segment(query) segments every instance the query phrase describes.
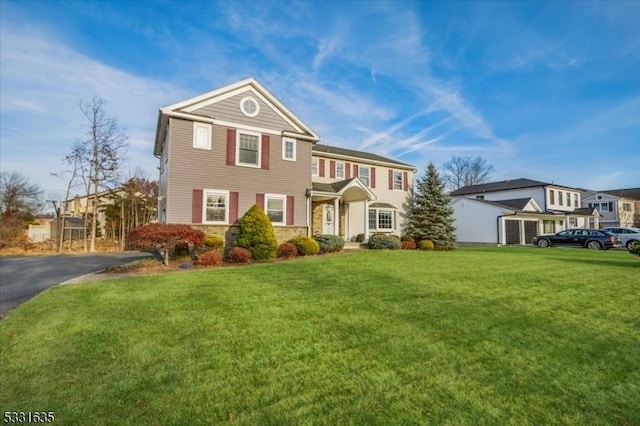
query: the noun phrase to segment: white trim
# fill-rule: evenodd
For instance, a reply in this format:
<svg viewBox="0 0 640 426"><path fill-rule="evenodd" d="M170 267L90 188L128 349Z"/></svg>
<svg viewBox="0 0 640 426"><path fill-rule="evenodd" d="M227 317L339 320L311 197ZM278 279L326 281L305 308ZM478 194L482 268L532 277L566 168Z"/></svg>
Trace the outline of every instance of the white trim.
<svg viewBox="0 0 640 426"><path fill-rule="evenodd" d="M318 158L312 157L311 162L311 173L312 177L318 177L319 175L319 162ZM314 161L316 165L315 170L315 174L314 171Z"/></svg>
<svg viewBox="0 0 640 426"><path fill-rule="evenodd" d="M369 219L369 215L371 211L375 211L375 228L369 228L370 231L382 232L395 231L396 229L396 217L394 213L398 209L394 209L385 207L381 208L376 207L372 207L368 206L367 222ZM391 228L380 228L379 225L380 220L379 216L380 212L386 212L391 213Z"/></svg>
<svg viewBox="0 0 640 426"><path fill-rule="evenodd" d="M316 140L320 139L318 135L306 125L303 121L287 108L279 101L259 83L253 78L248 78L238 82L168 106L162 110L170 110L183 109L188 112L192 111L236 95L245 91L250 91L266 103L270 103L277 108L271 108L280 116L299 132L309 134Z"/></svg>
<svg viewBox="0 0 640 426"><path fill-rule="evenodd" d="M236 166L256 168L261 168L262 160L262 137L261 133L243 130L244 129L238 129L236 132L236 159L235 164ZM258 140L258 144L257 151L258 160L257 164L249 163L244 163L240 162L240 138L241 134L256 136Z"/></svg>
<svg viewBox="0 0 640 426"><path fill-rule="evenodd" d="M189 114L180 112L170 111L164 111L164 108L161 113L168 116L168 117L185 119L195 121L214 124L214 119L210 117L206 117L193 114Z"/></svg>
<svg viewBox="0 0 640 426"><path fill-rule="evenodd" d="M282 214L283 222L271 222L273 226L286 226L287 220L287 196L283 194L264 194L264 209L266 214L268 215L268 199L275 199L282 200L283 210L283 216Z"/></svg>
<svg viewBox="0 0 640 426"><path fill-rule="evenodd" d="M246 96L240 100L240 110L242 114L250 118L255 117L259 114L260 110L260 106L258 101L254 98L251 96ZM245 103L250 101L254 103L256 108L254 112L247 111L245 108Z"/></svg>
<svg viewBox="0 0 640 426"><path fill-rule="evenodd" d="M296 161L297 153L297 143L296 139L292 138L282 138L282 159L286 161L291 161L295 162ZM286 155L286 146L288 142L292 142L292 158L287 158Z"/></svg>
<svg viewBox="0 0 640 426"><path fill-rule="evenodd" d="M212 125L205 123L197 122L193 121L193 149L200 149L211 150L212 146ZM206 140L206 144L203 146L199 146L197 142L198 142L198 137L197 139L198 133L196 129L201 128L206 130L208 136Z"/></svg>
<svg viewBox="0 0 640 426"><path fill-rule="evenodd" d="M414 172L417 170L414 166L376 160L363 158L361 157L351 156L312 150L312 155L325 158L348 161L348 162L360 164L360 163L367 164L373 166L384 166L393 169L400 169Z"/></svg>
<svg viewBox="0 0 640 426"><path fill-rule="evenodd" d="M207 189L203 189L202 216L202 224L229 224L230 197L230 192L227 190ZM225 217L224 221L207 221L207 194L225 195Z"/></svg>
<svg viewBox="0 0 640 426"><path fill-rule="evenodd" d="M243 124L220 120L214 119L213 123L217 125L235 128L244 130L257 132L271 134L279 136L281 132L273 129L263 128L262 127L250 126Z"/></svg>

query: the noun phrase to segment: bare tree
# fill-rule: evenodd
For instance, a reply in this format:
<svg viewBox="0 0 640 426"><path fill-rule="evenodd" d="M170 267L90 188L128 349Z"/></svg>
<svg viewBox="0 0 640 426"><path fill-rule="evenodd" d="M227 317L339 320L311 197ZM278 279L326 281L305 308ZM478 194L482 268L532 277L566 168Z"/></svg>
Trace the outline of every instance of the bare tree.
<svg viewBox="0 0 640 426"><path fill-rule="evenodd" d="M30 183L27 177L16 171L4 172L0 173L0 213L5 217L9 218L14 216L18 216L22 217L35 214L42 206L41 197L42 191L38 185Z"/></svg>
<svg viewBox="0 0 640 426"><path fill-rule="evenodd" d="M479 156L475 157L463 157L453 156L451 160L443 164L443 181L450 190L455 190L465 186L475 185L486 182L490 178L491 174L494 170L493 166L487 163L487 160Z"/></svg>
<svg viewBox="0 0 640 426"><path fill-rule="evenodd" d="M75 143L71 152L65 159L74 171L72 177L69 188L80 180L86 190L87 202L85 213L85 221L90 215L91 219L90 232L90 245L88 251L94 252L97 230L98 194L100 190L107 190L117 183L119 171L124 162L128 138L123 129L119 127L116 119L107 117L105 111L106 100L94 96L89 102L81 102L80 109L87 121L87 138ZM91 201L92 209L89 216L89 201Z"/></svg>
<svg viewBox="0 0 640 426"><path fill-rule="evenodd" d="M65 202L70 199L71 189L78 184L78 179L85 175L84 170L83 159L86 158L86 144L78 141L74 143L70 153L65 156L62 161L66 168L62 172L51 173L52 177L63 178L69 177L64 200L61 201L60 210L57 226L57 239L58 237L57 246L58 252L61 252L63 247L67 212ZM88 187L86 184L87 180L83 179L85 191L89 191ZM87 249L85 237L85 250Z"/></svg>

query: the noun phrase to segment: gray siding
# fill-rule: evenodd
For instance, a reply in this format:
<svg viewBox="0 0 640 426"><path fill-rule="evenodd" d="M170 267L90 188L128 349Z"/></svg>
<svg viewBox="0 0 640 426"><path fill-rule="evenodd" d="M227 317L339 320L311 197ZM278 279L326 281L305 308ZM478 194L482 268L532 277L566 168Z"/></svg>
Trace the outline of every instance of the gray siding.
<svg viewBox="0 0 640 426"><path fill-rule="evenodd" d="M212 150L193 149L193 125L191 121L172 118L170 122L170 155L167 200L167 223L192 223L192 189L213 189L239 192L238 218L242 216L256 201L256 193L282 194L295 197L294 218L294 226L306 226L306 189L311 187L310 165L311 153L311 142L297 140L297 161L293 162L282 160L282 136L270 134L269 170L237 166L226 165L227 135L227 127L212 125ZM277 123L265 123L263 127L276 128Z"/></svg>
<svg viewBox="0 0 640 426"><path fill-rule="evenodd" d="M239 94L232 97L194 111L195 114L208 116L215 119L264 128L291 131L295 131L295 129L281 117L267 104L251 91L247 89L247 91ZM258 102L260 110L257 116L253 117L248 117L243 114L240 109L240 101L246 96L250 96Z"/></svg>

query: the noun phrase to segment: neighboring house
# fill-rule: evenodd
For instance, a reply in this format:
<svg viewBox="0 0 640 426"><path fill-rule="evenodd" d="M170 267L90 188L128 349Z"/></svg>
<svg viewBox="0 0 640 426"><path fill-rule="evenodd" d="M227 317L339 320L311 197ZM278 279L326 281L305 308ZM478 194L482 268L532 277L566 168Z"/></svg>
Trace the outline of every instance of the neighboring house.
<svg viewBox="0 0 640 426"><path fill-rule="evenodd" d="M299 235L338 234L350 239L361 233L367 235L375 231L400 233L399 211L413 177L414 167L372 154L317 144L319 136L254 79L251 78L160 109L156 134L154 153L160 162L158 222L191 225L211 234L221 235L232 241L238 219L254 204L262 206L270 218L280 242ZM400 173L402 190L388 189L387 176L400 180L394 172Z"/></svg>
<svg viewBox="0 0 640 426"><path fill-rule="evenodd" d="M634 226L635 217L637 212L636 209L636 200L622 197L605 192L597 192L589 191L583 193L582 202L583 207L596 208L601 216L600 223L600 227L630 227Z"/></svg>
<svg viewBox="0 0 640 426"><path fill-rule="evenodd" d="M594 209L581 208L581 190L554 184L522 178L510 180L467 186L451 192L458 243L475 243L507 245L519 245L530 244L534 236L543 233L554 233L567 228L582 227L598 228L599 213Z"/></svg>

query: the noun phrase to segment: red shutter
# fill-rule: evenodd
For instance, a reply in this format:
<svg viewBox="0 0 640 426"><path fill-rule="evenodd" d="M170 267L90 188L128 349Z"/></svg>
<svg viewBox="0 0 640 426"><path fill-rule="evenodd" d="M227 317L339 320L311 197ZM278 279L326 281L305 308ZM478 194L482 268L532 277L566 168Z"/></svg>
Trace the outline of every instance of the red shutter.
<svg viewBox="0 0 640 426"><path fill-rule="evenodd" d="M290 226L294 225L294 208L295 206L294 201L294 196L287 196L286 201L287 205L286 212L286 226Z"/></svg>
<svg viewBox="0 0 640 426"><path fill-rule="evenodd" d="M260 207L264 209L265 207L264 203L265 199L265 195L262 193L257 193L256 196L256 204L260 206Z"/></svg>
<svg viewBox="0 0 640 426"><path fill-rule="evenodd" d="M198 224L203 222L202 218L203 210L203 189L193 189L192 196L192 223L198 223Z"/></svg>
<svg viewBox="0 0 640 426"><path fill-rule="evenodd" d="M323 159L319 159L319 177L324 177L325 175L325 160Z"/></svg>
<svg viewBox="0 0 640 426"><path fill-rule="evenodd" d="M227 142L226 165L235 165L236 145L236 129L229 128L227 131Z"/></svg>
<svg viewBox="0 0 640 426"><path fill-rule="evenodd" d="M239 192L230 192L229 209L229 224L233 225L237 222L238 218L239 198Z"/></svg>
<svg viewBox="0 0 640 426"><path fill-rule="evenodd" d="M355 165L354 163L353 168L353 177L358 177L359 175L359 170L358 165Z"/></svg>
<svg viewBox="0 0 640 426"><path fill-rule="evenodd" d="M371 174L370 178L370 182L371 188L375 189L376 183L376 169L373 167L371 167L370 170L370 174Z"/></svg>
<svg viewBox="0 0 640 426"><path fill-rule="evenodd" d="M332 160L330 160L330 178L335 178L336 172L336 162Z"/></svg>
<svg viewBox="0 0 640 426"><path fill-rule="evenodd" d="M393 170L389 170L388 173L388 188L389 190L393 190L394 189L394 185L393 178L394 174Z"/></svg>
<svg viewBox="0 0 640 426"><path fill-rule="evenodd" d="M269 169L269 162L270 144L270 140L269 135L264 135L263 133L262 138L262 145L261 149L262 151L261 157L262 155L261 162L262 160L261 168L267 170Z"/></svg>
<svg viewBox="0 0 640 426"><path fill-rule="evenodd" d="M403 172L403 187L404 191L408 191L409 184L408 181L408 172Z"/></svg>
<svg viewBox="0 0 640 426"><path fill-rule="evenodd" d="M345 179L350 179L351 177L351 165L350 163L346 163L345 166Z"/></svg>

